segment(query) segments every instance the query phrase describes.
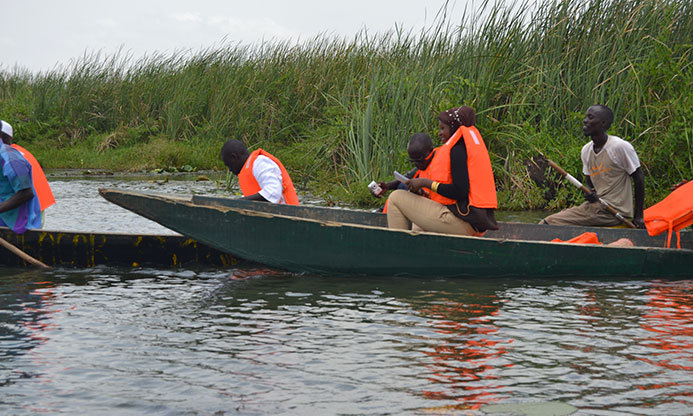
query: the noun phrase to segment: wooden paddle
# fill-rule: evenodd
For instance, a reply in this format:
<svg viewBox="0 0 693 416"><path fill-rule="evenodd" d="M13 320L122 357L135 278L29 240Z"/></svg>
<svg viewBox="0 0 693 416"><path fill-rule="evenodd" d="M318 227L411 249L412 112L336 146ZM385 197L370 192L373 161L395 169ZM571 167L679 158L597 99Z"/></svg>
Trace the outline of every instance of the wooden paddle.
<svg viewBox="0 0 693 416"><path fill-rule="evenodd" d="M21 250L4 239L0 237L0 244L6 248L10 251L29 263L30 263L43 268L49 269L50 267L38 260L30 256Z"/></svg>
<svg viewBox="0 0 693 416"><path fill-rule="evenodd" d="M571 175L551 160L547 158L547 161L550 167L556 171L562 176L566 178L569 182L582 190L586 194L590 194L592 191ZM631 221L626 218L621 214L611 205L607 202L602 199L603 198L598 197L598 200L602 206L606 209L618 219L624 223L631 228L637 228Z"/></svg>

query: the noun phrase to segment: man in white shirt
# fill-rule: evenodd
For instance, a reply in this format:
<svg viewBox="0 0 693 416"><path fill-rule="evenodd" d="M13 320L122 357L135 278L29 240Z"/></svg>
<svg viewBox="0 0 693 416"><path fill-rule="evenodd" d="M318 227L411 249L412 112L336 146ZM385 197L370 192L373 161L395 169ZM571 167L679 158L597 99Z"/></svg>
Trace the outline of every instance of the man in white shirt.
<svg viewBox="0 0 693 416"><path fill-rule="evenodd" d="M238 140L229 140L223 146L221 152L221 159L231 172L238 176L240 187L245 199L282 204L298 205L298 199L290 176L280 161L275 157L262 149L258 149L250 153L244 143Z"/></svg>
<svg viewBox="0 0 693 416"><path fill-rule="evenodd" d="M586 185L594 191L586 195L587 202L544 218L540 223L555 225L612 226L618 225L622 222L603 207L597 198L601 198L612 206L622 215L633 219L633 223L640 228L644 228L643 212L645 188L644 178L639 159L632 145L619 137L608 135L607 131L613 120L613 112L607 106L597 105L588 108L583 123L583 134L593 139L582 148L581 155Z"/></svg>

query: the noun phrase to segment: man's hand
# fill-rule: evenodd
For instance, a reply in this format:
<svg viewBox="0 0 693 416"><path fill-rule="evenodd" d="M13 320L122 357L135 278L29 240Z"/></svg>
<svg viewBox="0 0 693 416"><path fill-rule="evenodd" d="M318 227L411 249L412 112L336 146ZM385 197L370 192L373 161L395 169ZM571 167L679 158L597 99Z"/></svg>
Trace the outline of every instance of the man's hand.
<svg viewBox="0 0 693 416"><path fill-rule="evenodd" d="M390 184L385 182L379 182L378 184L381 189L381 192L378 194L374 196L378 197L382 197L387 191L391 189Z"/></svg>
<svg viewBox="0 0 693 416"><path fill-rule="evenodd" d="M672 191L687 183L688 181L684 179L685 180L683 180L676 184L671 186L670 189Z"/></svg>
<svg viewBox="0 0 693 416"><path fill-rule="evenodd" d="M410 180L407 186L409 191L418 194L422 194L422 188L427 187L425 188L430 188L432 184L432 180L424 178L415 178Z"/></svg>
<svg viewBox="0 0 693 416"><path fill-rule="evenodd" d="M595 190L593 188L590 193L585 193L585 199L590 202L592 203L599 202L599 198Z"/></svg>
<svg viewBox="0 0 693 416"><path fill-rule="evenodd" d="M632 221L635 226L640 229L644 229L646 228L645 224L644 219L641 215L641 217L637 217L637 216L633 218L633 221Z"/></svg>
<svg viewBox="0 0 693 416"><path fill-rule="evenodd" d="M257 201L264 202L269 202L268 200L263 197L260 193L255 193L257 194L254 194L241 198L242 199Z"/></svg>
<svg viewBox="0 0 693 416"><path fill-rule="evenodd" d="M380 188L380 193L375 193L369 186L369 190L372 196L379 198L381 198L388 190L393 189L393 188L390 183L383 182L379 182L377 183Z"/></svg>

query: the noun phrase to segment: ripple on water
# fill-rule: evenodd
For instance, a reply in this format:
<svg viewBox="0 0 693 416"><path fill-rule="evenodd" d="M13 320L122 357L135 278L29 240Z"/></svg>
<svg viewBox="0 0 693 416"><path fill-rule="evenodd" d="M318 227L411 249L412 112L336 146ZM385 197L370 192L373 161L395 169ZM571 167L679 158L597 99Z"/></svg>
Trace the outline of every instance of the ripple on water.
<svg viewBox="0 0 693 416"><path fill-rule="evenodd" d="M558 402L578 408L578 414L687 414L690 405L691 369L691 282L607 282L362 278L336 278L276 273L232 280L230 270L190 270L120 269L103 267L91 270L62 270L19 275L15 272L0 277L0 346L0 413L173 414L222 412L248 414L416 414L432 412L482 414L485 405Z"/></svg>

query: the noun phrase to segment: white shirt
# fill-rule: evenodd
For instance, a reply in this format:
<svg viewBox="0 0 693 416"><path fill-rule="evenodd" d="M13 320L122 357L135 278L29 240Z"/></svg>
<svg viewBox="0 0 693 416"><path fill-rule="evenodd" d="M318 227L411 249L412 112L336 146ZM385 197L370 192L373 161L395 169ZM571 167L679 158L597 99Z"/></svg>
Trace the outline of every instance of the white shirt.
<svg viewBox="0 0 693 416"><path fill-rule="evenodd" d="M640 161L632 145L628 142L616 136L608 135L607 141L601 151L606 151L611 161L630 175L640 166ZM592 175L588 161L590 155L593 150L594 143L591 141L582 147L581 156L583 164L583 174L588 175Z"/></svg>
<svg viewBox="0 0 693 416"><path fill-rule="evenodd" d="M633 196L631 175L641 164L632 145L618 137L609 135L606 143L598 154L594 152L592 140L583 147L581 155L583 166L583 173L589 176L599 197L610 203L622 214L629 217L633 216Z"/></svg>
<svg viewBox="0 0 693 416"><path fill-rule="evenodd" d="M283 194L283 184L281 171L278 165L268 157L263 155L259 155L254 162L252 171L253 175L261 189L258 193L269 202L274 203L286 203Z"/></svg>

